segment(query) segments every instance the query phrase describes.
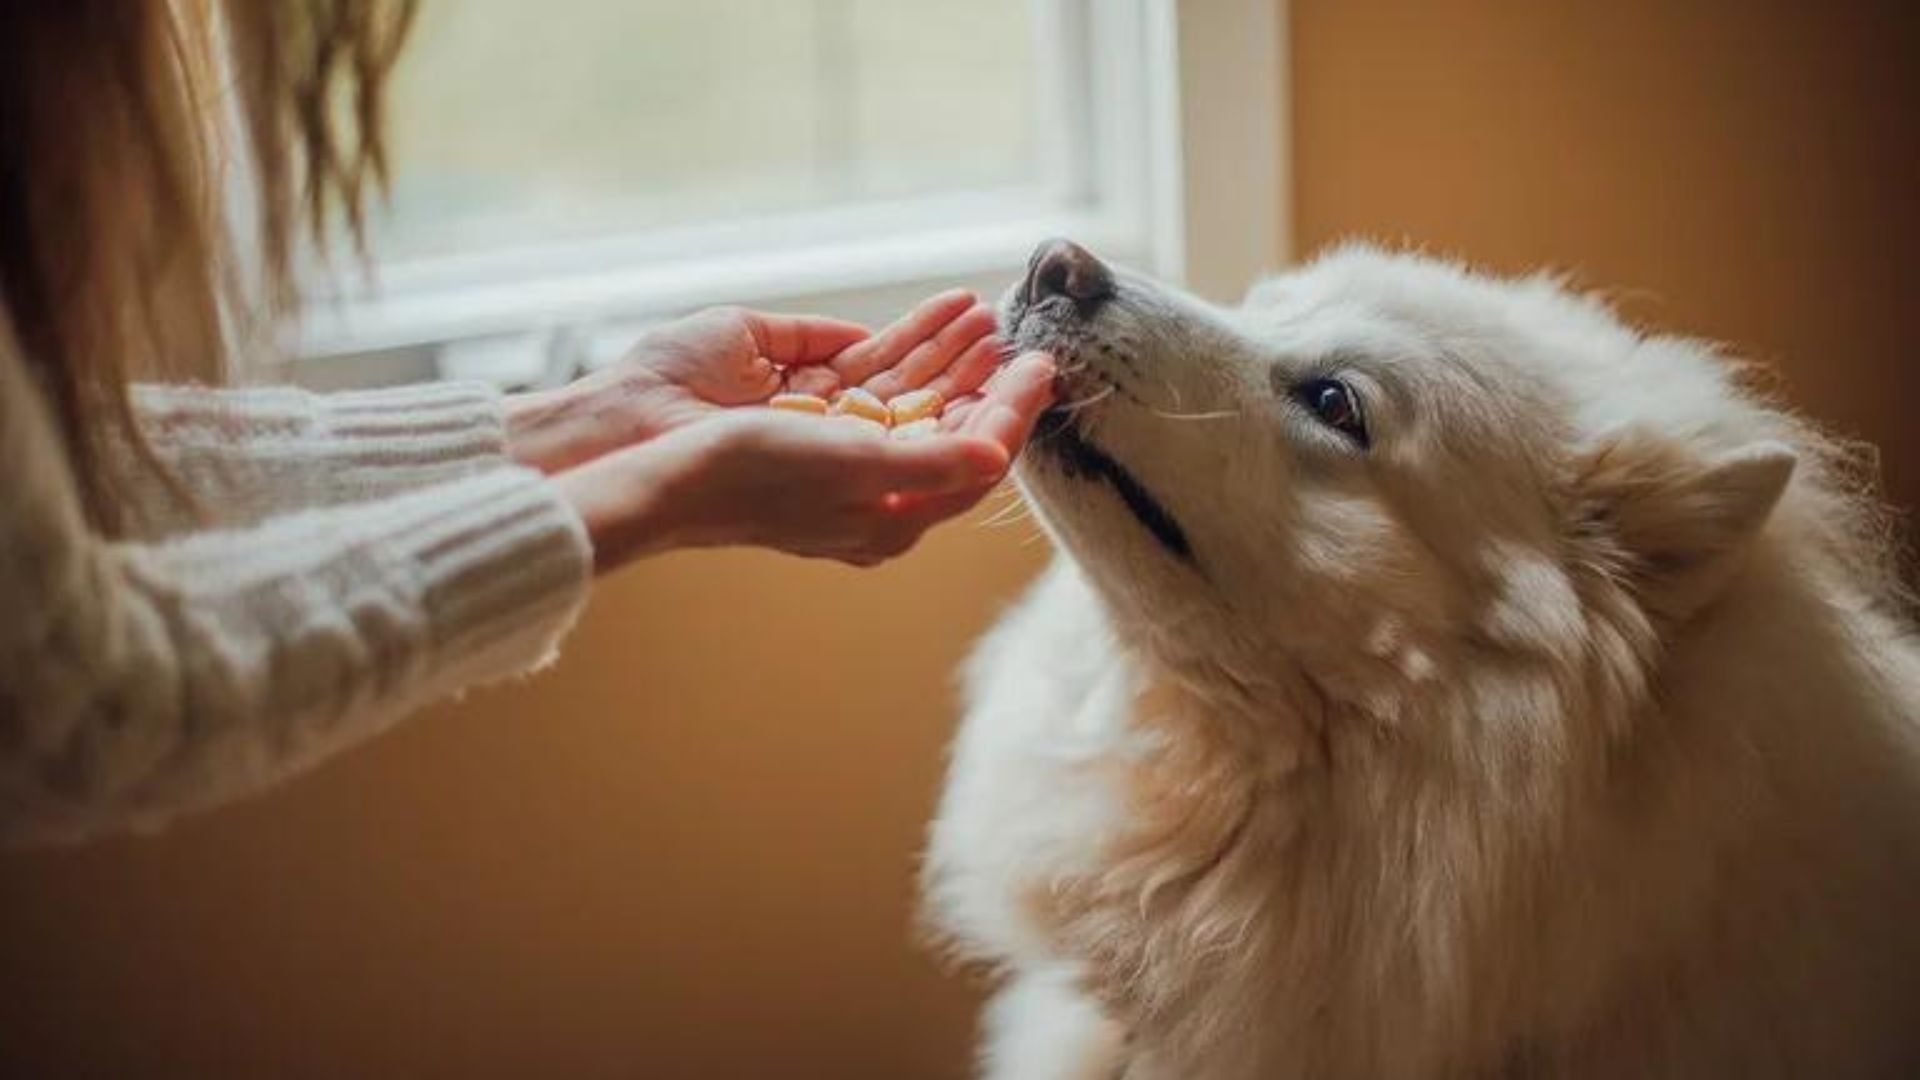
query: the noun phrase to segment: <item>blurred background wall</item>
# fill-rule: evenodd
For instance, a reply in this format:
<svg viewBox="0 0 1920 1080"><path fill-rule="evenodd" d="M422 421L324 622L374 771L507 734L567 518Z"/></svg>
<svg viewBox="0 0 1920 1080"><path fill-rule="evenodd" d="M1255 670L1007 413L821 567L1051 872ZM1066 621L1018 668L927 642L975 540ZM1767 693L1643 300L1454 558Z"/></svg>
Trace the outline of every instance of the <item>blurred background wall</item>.
<svg viewBox="0 0 1920 1080"><path fill-rule="evenodd" d="M1912 329L1920 297L1920 16L1898 0L1637 0L1506 3L1499 0L1294 0L1295 233L1303 252L1350 233L1408 242L1510 271L1549 265L1572 271L1578 284L1605 290L1636 321L1723 341L1736 354L1770 363L1784 374L1793 400L1814 416L1882 446L1889 489L1903 506L1920 501L1920 428L1910 417L1920 398L1920 358Z"/></svg>
<svg viewBox="0 0 1920 1080"><path fill-rule="evenodd" d="M942 971L912 939L913 863L954 714L950 676L965 647L1045 558L1029 527L949 526L902 564L865 574L732 552L678 556L643 565L603 587L557 670L434 711L278 792L149 838L0 858L0 1073L10 1076L354 1076L963 1077L976 987ZM1892 492L1907 505L1920 495L1920 437L1904 416L1920 399L1908 341L1920 240L1920 154L1914 21L1892 3L1295 0L1291 7L1294 229L1304 251L1351 232L1407 240L1505 269L1552 263L1615 295L1636 318L1725 340L1739 353L1778 364L1805 409L1884 447Z"/></svg>

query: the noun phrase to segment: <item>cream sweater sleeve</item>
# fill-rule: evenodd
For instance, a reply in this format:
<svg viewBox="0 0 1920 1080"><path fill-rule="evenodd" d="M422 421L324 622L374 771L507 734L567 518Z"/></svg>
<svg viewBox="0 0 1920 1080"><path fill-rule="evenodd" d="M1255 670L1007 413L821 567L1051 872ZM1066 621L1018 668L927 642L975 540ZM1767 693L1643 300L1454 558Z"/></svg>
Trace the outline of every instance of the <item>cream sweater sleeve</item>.
<svg viewBox="0 0 1920 1080"><path fill-rule="evenodd" d="M359 502L269 515L250 525L145 543L111 542L90 532L43 400L16 355L0 343L0 457L9 473L0 506L0 711L0 838L15 842L65 838L151 823L258 789L379 731L411 708L468 685L521 672L545 663L582 604L592 560L581 522L548 481L533 472L499 465Z"/></svg>
<svg viewBox="0 0 1920 1080"><path fill-rule="evenodd" d="M156 454L203 506L218 508L223 522L255 522L278 512L363 501L470 475L507 462L502 396L486 384L451 382L321 395L290 387L222 389L144 385L134 387L133 404L143 432ZM192 511L156 490L130 510L141 531L155 534L181 531L196 524Z"/></svg>

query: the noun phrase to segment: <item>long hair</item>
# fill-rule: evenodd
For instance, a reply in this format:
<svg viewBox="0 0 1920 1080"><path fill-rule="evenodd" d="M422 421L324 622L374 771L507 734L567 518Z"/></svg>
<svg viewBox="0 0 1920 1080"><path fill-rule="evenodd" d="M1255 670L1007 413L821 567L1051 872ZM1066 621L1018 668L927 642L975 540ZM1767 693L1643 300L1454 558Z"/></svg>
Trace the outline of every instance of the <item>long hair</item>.
<svg viewBox="0 0 1920 1080"><path fill-rule="evenodd" d="M228 344L237 321L289 315L298 299L291 271L302 230L319 239L341 219L358 243L368 195L386 184L380 100L418 0L20 0L0 5L0 297L19 352L53 412L88 514L104 533L120 531L119 494L129 485L168 478L141 436L130 404L129 383L137 379L218 383L226 377ZM235 170L248 176L252 221L236 223L227 178Z"/></svg>

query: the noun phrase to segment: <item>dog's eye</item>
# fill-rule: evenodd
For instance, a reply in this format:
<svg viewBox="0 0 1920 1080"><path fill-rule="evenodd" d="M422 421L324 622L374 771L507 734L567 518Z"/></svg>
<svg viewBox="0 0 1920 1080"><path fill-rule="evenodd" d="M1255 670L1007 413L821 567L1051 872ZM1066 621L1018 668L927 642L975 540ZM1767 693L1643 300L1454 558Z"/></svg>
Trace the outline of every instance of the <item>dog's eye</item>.
<svg viewBox="0 0 1920 1080"><path fill-rule="evenodd" d="M1319 421L1350 438L1363 448L1369 445L1369 438L1357 396L1347 384L1335 379L1312 379L1295 386L1294 395Z"/></svg>

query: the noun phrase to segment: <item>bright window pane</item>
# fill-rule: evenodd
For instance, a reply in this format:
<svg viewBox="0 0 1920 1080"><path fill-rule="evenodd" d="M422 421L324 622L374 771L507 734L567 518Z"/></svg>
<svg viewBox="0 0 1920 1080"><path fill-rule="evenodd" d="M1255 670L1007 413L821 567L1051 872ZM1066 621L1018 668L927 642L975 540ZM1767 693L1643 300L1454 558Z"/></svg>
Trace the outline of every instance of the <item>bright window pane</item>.
<svg viewBox="0 0 1920 1080"><path fill-rule="evenodd" d="M1035 64L1030 0L427 0L393 86L390 118L397 170L391 213L375 227L378 252L387 261L591 238L666 226L925 194L1042 184L1034 119Z"/></svg>

